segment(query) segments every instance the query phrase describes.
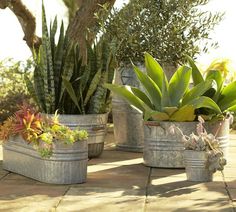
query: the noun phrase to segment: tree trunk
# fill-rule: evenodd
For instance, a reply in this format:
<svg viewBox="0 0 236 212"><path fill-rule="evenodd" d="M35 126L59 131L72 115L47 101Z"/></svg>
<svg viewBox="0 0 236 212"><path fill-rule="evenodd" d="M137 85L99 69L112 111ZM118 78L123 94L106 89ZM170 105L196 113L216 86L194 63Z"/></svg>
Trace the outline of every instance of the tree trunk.
<svg viewBox="0 0 236 212"><path fill-rule="evenodd" d="M75 16L71 23L69 25L68 30L68 34L71 40L71 42L78 43L80 47L80 53L84 63L85 63L87 57L86 56L87 54L86 49L86 43L88 39L88 37L90 37L89 41L93 40L92 37L94 38L94 32L98 25L97 20L95 16L95 13L99 11L100 8L101 10L101 5L103 5L107 3L109 4L109 7L113 6L115 2L115 0L84 0L80 1L80 5L81 4L78 11L77 11Z"/></svg>

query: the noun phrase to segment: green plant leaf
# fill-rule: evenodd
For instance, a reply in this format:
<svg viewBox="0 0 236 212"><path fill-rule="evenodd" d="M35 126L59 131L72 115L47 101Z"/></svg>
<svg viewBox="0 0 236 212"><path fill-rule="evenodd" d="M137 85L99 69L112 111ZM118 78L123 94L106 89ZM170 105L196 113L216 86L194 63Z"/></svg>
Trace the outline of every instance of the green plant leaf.
<svg viewBox="0 0 236 212"><path fill-rule="evenodd" d="M144 113L152 111L151 108L150 108L140 99L128 90L129 86L119 85L108 84L104 84L104 87L119 95L120 96L130 103L132 105L140 110Z"/></svg>
<svg viewBox="0 0 236 212"><path fill-rule="evenodd" d="M154 108L150 100L145 93L140 90L139 89L135 87L131 87L131 89L134 95L135 95L144 102L152 109L154 109Z"/></svg>
<svg viewBox="0 0 236 212"><path fill-rule="evenodd" d="M210 98L205 96L201 96L201 97L196 98L191 101L188 102L188 105L191 105L195 108L193 109L204 108L208 108L214 110L217 114L221 114L222 113L221 110L217 104Z"/></svg>
<svg viewBox="0 0 236 212"><path fill-rule="evenodd" d="M179 109L176 107L165 107L164 106L163 111L169 115L170 116Z"/></svg>
<svg viewBox="0 0 236 212"><path fill-rule="evenodd" d="M148 53L146 53L144 54L145 58L145 65L147 72L148 76L154 81L161 91L162 87L163 79L163 74L164 72L162 68L158 62Z"/></svg>
<svg viewBox="0 0 236 212"><path fill-rule="evenodd" d="M98 85L100 81L101 75L101 70L99 70L95 75L91 82L91 83L87 92L86 95L84 102L84 104L85 106L88 102L90 98L96 90Z"/></svg>
<svg viewBox="0 0 236 212"><path fill-rule="evenodd" d="M207 73L206 80L210 79L215 80L216 84L217 84L217 88L215 93L213 97L213 100L217 102L218 100L223 87L224 80L220 71L218 70L211 70Z"/></svg>
<svg viewBox="0 0 236 212"><path fill-rule="evenodd" d="M186 66L181 66L174 74L170 80L169 83L169 93L171 104L171 106L178 106L180 102L188 88L191 75L191 68L190 68Z"/></svg>
<svg viewBox="0 0 236 212"><path fill-rule="evenodd" d="M171 121L181 122L188 121L193 121L195 119L196 115L194 114L195 108L191 105L184 105L183 107L179 108L176 112L171 115L170 120Z"/></svg>
<svg viewBox="0 0 236 212"><path fill-rule="evenodd" d="M169 85L166 77L164 72L163 71L162 84L162 88L161 93L162 91L161 105L163 111L163 108L171 106L171 103L169 93Z"/></svg>
<svg viewBox="0 0 236 212"><path fill-rule="evenodd" d="M81 107L80 107L78 99L73 88L71 83L68 81L66 77L62 76L62 78L64 86L66 89L69 95L74 103L77 107L80 112L82 112L81 109Z"/></svg>
<svg viewBox="0 0 236 212"><path fill-rule="evenodd" d="M203 77L200 71L194 62L192 58L187 55L186 56L186 57L190 66L192 69L192 75L193 81L195 86L203 81L204 81Z"/></svg>
<svg viewBox="0 0 236 212"><path fill-rule="evenodd" d="M160 110L161 108L161 92L159 88L153 80L139 69L138 67L134 66L134 70L138 78L147 92L147 94L149 97L156 110Z"/></svg>
<svg viewBox="0 0 236 212"><path fill-rule="evenodd" d="M151 115L150 113L151 118L155 121L165 121L169 120L169 115L167 113L163 112L156 111L152 111Z"/></svg>
<svg viewBox="0 0 236 212"><path fill-rule="evenodd" d="M214 83L214 81L212 80L207 80L202 82L201 82L195 86L185 94L182 100L182 105L184 105L188 104L189 101L191 101L196 98L202 96L205 92L211 88Z"/></svg>
<svg viewBox="0 0 236 212"><path fill-rule="evenodd" d="M224 111L231 107L236 103L234 102L236 98L236 81L234 82L233 82L229 84L225 87L223 88L219 98L218 104L220 108L221 108L223 112Z"/></svg>

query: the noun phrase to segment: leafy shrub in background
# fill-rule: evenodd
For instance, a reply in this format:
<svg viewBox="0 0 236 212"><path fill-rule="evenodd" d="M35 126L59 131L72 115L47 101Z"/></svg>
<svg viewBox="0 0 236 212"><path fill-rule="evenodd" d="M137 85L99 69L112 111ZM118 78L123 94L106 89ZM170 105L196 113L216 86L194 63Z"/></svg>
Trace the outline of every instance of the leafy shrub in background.
<svg viewBox="0 0 236 212"><path fill-rule="evenodd" d="M5 59L7 60L0 61L0 122L2 122L10 116L16 111L18 110L18 105L19 105L26 101L30 101L30 97L28 93L27 92L26 86L24 80L24 76L27 75L30 79L30 71L32 63L29 59L26 63L13 61L12 59Z"/></svg>
<svg viewBox="0 0 236 212"><path fill-rule="evenodd" d="M210 34L216 25L222 20L223 14L219 13L212 13L208 11L204 11L202 6L206 5L210 0L167 0L147 0L143 1L137 0L130 0L120 11L114 10L104 24L104 28L107 36L116 37L118 42L120 42L118 51L117 52L117 58L119 62L125 62L131 60L134 62L143 62L143 53L148 52L156 58L162 65L166 63L176 66L176 64L182 64L185 60L185 56L186 54L194 58L203 51L207 52L209 47L217 47L217 42L212 41Z"/></svg>

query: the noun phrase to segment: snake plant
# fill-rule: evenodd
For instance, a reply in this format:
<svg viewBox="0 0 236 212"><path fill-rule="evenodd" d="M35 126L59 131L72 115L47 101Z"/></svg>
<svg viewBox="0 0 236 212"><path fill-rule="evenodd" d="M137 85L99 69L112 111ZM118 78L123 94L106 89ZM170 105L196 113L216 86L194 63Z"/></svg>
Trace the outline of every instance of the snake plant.
<svg viewBox="0 0 236 212"><path fill-rule="evenodd" d="M34 53L35 66L33 82L27 77L25 77L28 89L42 112L49 113L54 113L58 109L60 113L71 114L102 113L105 112L109 103L109 97L110 91L106 89L102 86L103 83L112 81L114 73L114 60L111 45L101 39L93 48L89 46L87 47L88 55L88 60L87 65L83 65L79 53L79 49L78 45L69 43L67 35L64 31L64 26L62 21L59 36L58 43L55 42L55 36L57 29L57 19L55 18L48 31L47 23L44 6L42 4L42 44L40 47L39 52Z"/></svg>
<svg viewBox="0 0 236 212"><path fill-rule="evenodd" d="M199 86L198 85L207 81L211 79L215 81L215 86L212 87L205 92L204 95L214 100L219 107L222 113L230 112L236 112L236 81L234 81L228 84L226 84L226 78L221 72L221 71L216 69L208 70L207 74L204 79L204 77L194 62L193 59L188 56L187 57L189 65L192 67L192 72L193 82L195 86ZM202 113L209 116L209 117L215 115L214 111L206 109L198 111L198 113Z"/></svg>
<svg viewBox="0 0 236 212"><path fill-rule="evenodd" d="M113 79L115 67L114 52L114 48L106 41L101 38L99 42L92 47L90 46L87 47L87 65L83 66L81 60L79 56L79 49L76 45L74 50L76 54L74 65L75 63L73 74L70 80L63 76L63 83L69 95L68 97L73 101L73 106L77 113L86 114L96 114L108 112L107 111L110 101L110 91L102 86L105 83L111 83Z"/></svg>
<svg viewBox="0 0 236 212"><path fill-rule="evenodd" d="M168 83L165 73L162 68L156 60L149 54L145 52L145 64L147 73L143 73L138 67L134 66L134 70L137 77L143 86L145 91L144 92L140 89L134 87L121 85L105 84L104 86L114 92L126 99L129 103L143 112L145 120L168 121L192 121L196 119L195 110L204 107L212 110L216 113L221 113L221 111L217 104L210 98L202 95L214 85L214 80L209 79L200 83L191 89L189 88L192 69L187 66L183 66L179 67Z"/></svg>

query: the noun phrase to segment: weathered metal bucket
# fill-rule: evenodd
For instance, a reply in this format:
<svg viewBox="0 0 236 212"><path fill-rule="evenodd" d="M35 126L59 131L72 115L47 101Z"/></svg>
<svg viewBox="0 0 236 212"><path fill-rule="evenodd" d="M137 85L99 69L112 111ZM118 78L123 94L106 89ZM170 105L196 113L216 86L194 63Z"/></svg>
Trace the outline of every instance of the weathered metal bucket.
<svg viewBox="0 0 236 212"><path fill-rule="evenodd" d="M205 182L212 181L213 179L213 172L209 171L207 161L208 163L208 158L207 153L203 151L199 151L185 150L184 153L185 166L187 178L188 181Z"/></svg>
<svg viewBox="0 0 236 212"><path fill-rule="evenodd" d="M3 144L3 168L9 171L14 172L39 181L47 183L58 184L67 184L82 183L86 182L87 174L88 148L87 141L80 141L73 144L65 144L61 142L57 141L54 144L52 157L48 158L42 158L38 152L33 148L32 144L29 144L23 140L20 136L16 136L9 139L9 141Z"/></svg>
<svg viewBox="0 0 236 212"><path fill-rule="evenodd" d="M99 157L102 153L104 148L104 144L105 138L107 131L107 124L108 114L106 113L104 114L97 114L77 115L60 115L59 118L60 123L61 123L73 129L77 128L87 130L88 134L88 157L90 158Z"/></svg>
<svg viewBox="0 0 236 212"><path fill-rule="evenodd" d="M181 140L181 138L169 132L170 125L174 125L179 128L180 128L185 135L189 135L193 132L196 133L196 126L198 122L154 122L150 121L144 123L144 154L143 156L145 165L153 167L179 168L184 168L184 158L183 154L184 150L184 146ZM229 135L229 128L230 122L228 118L223 121L213 122L206 122L205 127L208 133L216 134L218 132L216 136L220 141L220 146L225 158L227 159L227 154Z"/></svg>
<svg viewBox="0 0 236 212"><path fill-rule="evenodd" d="M132 107L125 101L117 95L113 95L112 102L112 111L114 127L114 135L117 149L124 151L139 152L143 152L143 141L144 137L143 130L143 116L141 112ZM141 86L136 76L132 66L125 66L117 70L115 76L115 83L118 84L129 85L140 88ZM141 69L144 69L144 66L140 66Z"/></svg>

